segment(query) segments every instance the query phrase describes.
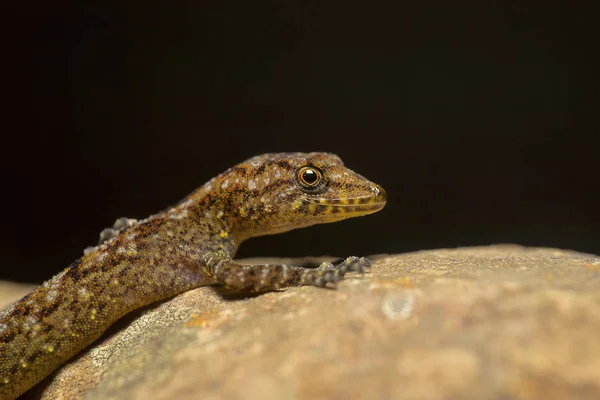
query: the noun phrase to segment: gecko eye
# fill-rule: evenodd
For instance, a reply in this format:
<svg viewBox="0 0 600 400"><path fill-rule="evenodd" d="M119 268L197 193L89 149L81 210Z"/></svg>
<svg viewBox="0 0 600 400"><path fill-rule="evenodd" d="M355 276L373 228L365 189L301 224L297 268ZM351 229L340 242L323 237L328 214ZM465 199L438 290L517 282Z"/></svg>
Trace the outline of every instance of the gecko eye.
<svg viewBox="0 0 600 400"><path fill-rule="evenodd" d="M303 167L298 170L297 175L299 182L305 187L309 189L315 188L322 180L322 175L320 171L315 168L306 166L308 167Z"/></svg>

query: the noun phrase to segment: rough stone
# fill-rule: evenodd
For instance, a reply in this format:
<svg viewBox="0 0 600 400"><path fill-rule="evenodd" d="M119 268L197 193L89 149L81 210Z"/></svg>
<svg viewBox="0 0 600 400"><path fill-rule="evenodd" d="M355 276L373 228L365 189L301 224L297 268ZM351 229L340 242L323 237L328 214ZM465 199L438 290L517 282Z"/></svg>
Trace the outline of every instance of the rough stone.
<svg viewBox="0 0 600 400"><path fill-rule="evenodd" d="M95 344L28 394L43 399L215 399L572 399L600 399L600 257L562 250L501 245L497 246L426 251L397 255L374 255L372 271L362 276L353 273L334 290L300 287L249 297L234 297L214 287L196 289L126 317ZM257 259L253 262L291 262L291 260ZM8 286L0 286L2 294Z"/></svg>

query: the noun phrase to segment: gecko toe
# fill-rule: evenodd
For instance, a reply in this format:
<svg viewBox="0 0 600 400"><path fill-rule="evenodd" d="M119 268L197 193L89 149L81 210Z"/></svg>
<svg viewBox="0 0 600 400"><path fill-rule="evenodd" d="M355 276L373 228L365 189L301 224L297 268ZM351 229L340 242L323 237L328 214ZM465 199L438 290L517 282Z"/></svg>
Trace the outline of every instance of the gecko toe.
<svg viewBox="0 0 600 400"><path fill-rule="evenodd" d="M337 268L332 263L328 261L325 261L319 265L318 269L325 270L334 270Z"/></svg>
<svg viewBox="0 0 600 400"><path fill-rule="evenodd" d="M337 271L339 271L343 274L350 272L355 272L364 273L366 268L367 269L371 267L371 262L367 258L363 257L360 258L355 256L350 256L345 260L341 263L335 267Z"/></svg>
<svg viewBox="0 0 600 400"><path fill-rule="evenodd" d="M358 271L356 272L364 273L365 271L366 270L371 268L372 267L372 263L371 262L368 258L364 257L361 257L357 262L357 267Z"/></svg>
<svg viewBox="0 0 600 400"><path fill-rule="evenodd" d="M360 263L362 264L364 268L370 268L372 267L372 263L369 259L365 257L361 257L359 260Z"/></svg>

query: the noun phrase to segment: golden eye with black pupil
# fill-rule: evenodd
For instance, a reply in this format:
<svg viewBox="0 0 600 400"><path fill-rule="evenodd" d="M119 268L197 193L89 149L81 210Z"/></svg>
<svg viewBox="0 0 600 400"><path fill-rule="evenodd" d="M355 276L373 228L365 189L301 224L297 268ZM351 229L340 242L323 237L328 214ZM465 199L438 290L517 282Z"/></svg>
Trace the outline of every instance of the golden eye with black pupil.
<svg viewBox="0 0 600 400"><path fill-rule="evenodd" d="M311 189L317 187L322 180L322 176L321 172L317 169L313 167L306 166L299 169L297 175L299 182L305 187Z"/></svg>

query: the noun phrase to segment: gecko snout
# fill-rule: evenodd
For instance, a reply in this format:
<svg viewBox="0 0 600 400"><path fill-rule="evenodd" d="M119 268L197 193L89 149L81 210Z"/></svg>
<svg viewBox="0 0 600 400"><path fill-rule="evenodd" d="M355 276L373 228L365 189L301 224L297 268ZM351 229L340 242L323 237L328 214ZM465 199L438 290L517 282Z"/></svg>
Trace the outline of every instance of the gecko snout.
<svg viewBox="0 0 600 400"><path fill-rule="evenodd" d="M373 183L370 189L371 194L369 203L370 203L371 212L379 211L385 206L387 199L387 194L385 190L381 186Z"/></svg>
<svg viewBox="0 0 600 400"><path fill-rule="evenodd" d="M387 200L387 194L385 190L379 185L375 184L374 183L370 190L374 197L374 202L377 203L383 202L384 204Z"/></svg>

